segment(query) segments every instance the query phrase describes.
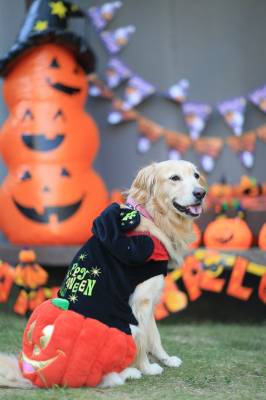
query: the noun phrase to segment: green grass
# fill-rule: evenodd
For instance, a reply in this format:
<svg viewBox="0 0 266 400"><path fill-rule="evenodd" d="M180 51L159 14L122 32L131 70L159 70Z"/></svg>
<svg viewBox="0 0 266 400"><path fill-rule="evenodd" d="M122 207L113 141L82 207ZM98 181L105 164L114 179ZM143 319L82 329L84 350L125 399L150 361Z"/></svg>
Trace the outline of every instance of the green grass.
<svg viewBox="0 0 266 400"><path fill-rule="evenodd" d="M179 369L166 368L161 376L149 377L144 377L140 380L130 382L121 387L104 390L87 388L77 389L60 389L42 390L0 389L0 399L7 400L94 400L106 399L115 400L152 400L156 399L169 400L265 400L266 394L266 325L228 325L207 323L197 324L169 324L163 323L160 327L163 343L170 354L180 356L184 362ZM0 351L18 352L20 348L20 341L25 324L25 320L6 314L0 314Z"/></svg>

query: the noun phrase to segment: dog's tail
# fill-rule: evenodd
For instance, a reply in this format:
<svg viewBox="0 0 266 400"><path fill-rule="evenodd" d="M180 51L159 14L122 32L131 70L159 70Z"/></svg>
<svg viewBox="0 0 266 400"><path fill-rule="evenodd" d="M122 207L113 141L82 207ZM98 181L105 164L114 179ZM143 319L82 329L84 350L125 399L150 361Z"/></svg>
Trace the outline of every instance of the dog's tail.
<svg viewBox="0 0 266 400"><path fill-rule="evenodd" d="M2 388L6 387L7 388L23 388L28 389L33 387L32 383L28 380L23 377L19 367L17 357L14 355L0 353L0 387Z"/></svg>

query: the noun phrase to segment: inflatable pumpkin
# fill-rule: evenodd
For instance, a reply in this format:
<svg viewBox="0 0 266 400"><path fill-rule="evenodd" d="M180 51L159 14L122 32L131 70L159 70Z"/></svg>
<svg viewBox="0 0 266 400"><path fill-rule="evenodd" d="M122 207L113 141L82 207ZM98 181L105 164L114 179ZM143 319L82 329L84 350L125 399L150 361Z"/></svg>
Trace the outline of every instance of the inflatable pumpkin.
<svg viewBox="0 0 266 400"><path fill-rule="evenodd" d="M19 244L81 244L89 238L92 221L108 203L108 194L100 177L92 170L88 170L86 165L76 163L60 165L48 165L44 164L22 165L18 168L10 171L4 182L0 191L0 209L5 210L1 217L1 228L11 242Z"/></svg>
<svg viewBox="0 0 266 400"><path fill-rule="evenodd" d="M259 231L258 245L262 250L266 250L266 221L262 226L260 232Z"/></svg>
<svg viewBox="0 0 266 400"><path fill-rule="evenodd" d="M252 240L252 234L246 222L242 219L237 217L233 218L222 217L220 216L213 221L209 223L204 233L204 242L205 246L209 248L222 249L247 249L251 246Z"/></svg>
<svg viewBox="0 0 266 400"><path fill-rule="evenodd" d="M20 57L5 79L3 85L3 91L4 99L9 109L11 109L21 101L55 101L59 103L63 106L70 102L75 106L80 107L84 105L88 94L88 84L86 75L83 69L77 62L72 53L66 48L56 44L48 43L33 48Z"/></svg>
<svg viewBox="0 0 266 400"><path fill-rule="evenodd" d="M195 241L192 243L191 243L189 247L192 249L199 247L199 246L201 242L201 232L197 224L195 223L193 223L193 230L195 237Z"/></svg>
<svg viewBox="0 0 266 400"><path fill-rule="evenodd" d="M28 322L24 333L22 350L19 363L23 376L39 387L48 388L56 385L70 387L95 386L100 383L103 376L111 372L120 372L133 362L136 354L136 347L132 337L115 328L110 328L106 325L94 319L88 318L67 309L62 302L68 302L62 299L47 300L34 310Z"/></svg>
<svg viewBox="0 0 266 400"><path fill-rule="evenodd" d="M55 101L44 102L35 102L23 101L13 108L11 113L1 129L0 140L0 150L5 163L11 168L20 164L27 163L42 162L52 163L56 162L60 163L66 160L75 161L84 161L89 165L93 160L98 150L99 144L99 138L97 126L92 118L79 107L74 107L70 104L62 104Z"/></svg>

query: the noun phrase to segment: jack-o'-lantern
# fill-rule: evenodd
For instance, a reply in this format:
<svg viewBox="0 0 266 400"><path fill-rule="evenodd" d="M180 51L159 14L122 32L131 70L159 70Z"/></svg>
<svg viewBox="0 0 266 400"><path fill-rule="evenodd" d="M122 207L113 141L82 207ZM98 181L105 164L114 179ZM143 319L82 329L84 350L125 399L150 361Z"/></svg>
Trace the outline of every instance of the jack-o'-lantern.
<svg viewBox="0 0 266 400"><path fill-rule="evenodd" d="M88 94L88 84L84 70L77 62L74 56L69 50L62 46L55 44L48 43L35 47L28 51L17 60L15 67L11 69L3 84L3 93L6 104L11 109L19 102L24 100L37 101L57 101L63 106L69 101L74 105L84 105Z"/></svg>
<svg viewBox="0 0 266 400"><path fill-rule="evenodd" d="M211 185L208 191L208 195L215 198L228 198L232 196L232 187L229 185L222 183L216 183L212 185Z"/></svg>
<svg viewBox="0 0 266 400"><path fill-rule="evenodd" d="M261 228L260 232L259 233L258 243L259 247L263 250L266 250L266 223L264 223Z"/></svg>
<svg viewBox="0 0 266 400"><path fill-rule="evenodd" d="M204 242L205 246L209 248L222 249L247 249L251 246L252 240L252 234L246 222L242 219L237 217L233 218L229 218L220 216L213 221L209 223L204 233Z"/></svg>
<svg viewBox="0 0 266 400"><path fill-rule="evenodd" d="M101 380L104 375L110 372L120 372L133 362L136 352L136 346L131 336L124 333L115 328L110 328L106 325L94 319L88 318L67 309L68 300L58 299L46 301L35 309L30 318L26 327L23 338L23 345L19 363L24 378L31 380L34 385L47 388L56 385L69 387L96 386Z"/></svg>
<svg viewBox="0 0 266 400"><path fill-rule="evenodd" d="M240 196L245 196L256 197L262 195L263 191L262 185L254 178L245 175L241 177L240 183L238 187L236 187L236 193Z"/></svg>
<svg viewBox="0 0 266 400"><path fill-rule="evenodd" d="M193 223L193 232L195 236L195 241L192 243L191 243L189 247L193 249L194 248L195 248L199 247L201 240L201 232L197 224L195 223Z"/></svg>
<svg viewBox="0 0 266 400"><path fill-rule="evenodd" d="M1 227L4 233L12 243L27 244L81 244L91 235L90 229L93 220L108 203L108 195L102 179L92 170L87 170L87 164L69 163L60 165L47 165L37 164L28 166L23 164L15 170L11 170L4 182L0 191L0 209L6 211L1 216Z"/></svg>
<svg viewBox="0 0 266 400"><path fill-rule="evenodd" d="M64 106L55 102L35 102L22 101L14 108L2 127L0 135L0 148L1 154L5 162L9 167L13 167L19 164L35 162L58 162L60 163L66 160L87 162L88 166L93 160L97 152L99 145L98 131L95 123L93 119L79 107L73 107L68 104Z"/></svg>

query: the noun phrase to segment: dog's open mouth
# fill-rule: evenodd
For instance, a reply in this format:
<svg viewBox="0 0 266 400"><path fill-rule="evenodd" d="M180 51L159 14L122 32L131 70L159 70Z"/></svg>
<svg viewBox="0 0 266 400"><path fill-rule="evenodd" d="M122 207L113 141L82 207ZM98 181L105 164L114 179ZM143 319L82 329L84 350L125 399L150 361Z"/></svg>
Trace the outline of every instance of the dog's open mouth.
<svg viewBox="0 0 266 400"><path fill-rule="evenodd" d="M173 201L173 204L176 209L181 212L187 215L194 217L199 217L202 212L202 205L200 202L195 204L186 206L182 206L175 201Z"/></svg>

